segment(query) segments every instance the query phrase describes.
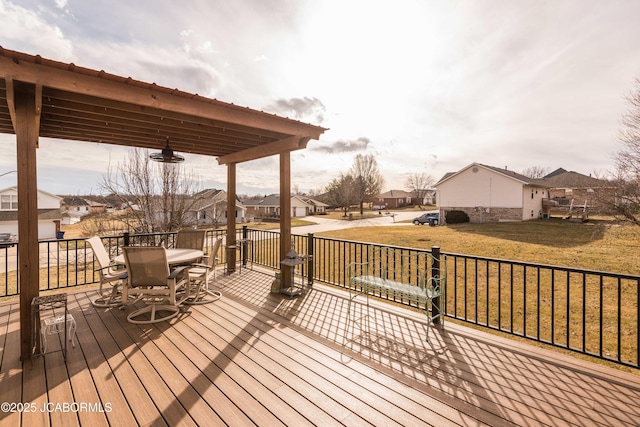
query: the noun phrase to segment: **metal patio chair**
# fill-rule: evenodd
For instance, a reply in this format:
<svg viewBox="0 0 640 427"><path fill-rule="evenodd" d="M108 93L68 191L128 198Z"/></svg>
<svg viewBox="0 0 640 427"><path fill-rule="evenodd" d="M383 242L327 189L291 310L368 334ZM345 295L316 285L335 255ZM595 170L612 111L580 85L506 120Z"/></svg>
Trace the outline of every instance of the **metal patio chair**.
<svg viewBox="0 0 640 427"><path fill-rule="evenodd" d="M165 247L124 247L123 250L128 272L127 282L123 288L123 300L128 302L130 298L135 298L135 301L144 301L146 306L136 310L127 316L127 320L132 323L143 324L154 323L170 319L178 315L185 300L189 298L190 294L188 267L183 266L170 271Z"/></svg>
<svg viewBox="0 0 640 427"><path fill-rule="evenodd" d="M91 247L94 257L101 268L96 269L100 276L100 283L98 291L98 298L92 301L92 305L96 307L103 308L115 306L122 304L121 286L123 282L127 277L127 271L121 267L119 270L117 264L113 263L100 237L95 236L85 240Z"/></svg>
<svg viewBox="0 0 640 427"><path fill-rule="evenodd" d="M218 260L218 253L222 243L222 237L218 237L215 242L209 254L205 258L203 263L192 264L189 269L189 275L191 290L191 296L186 300L185 304L203 304L212 302L220 299L222 295L219 291L213 291L208 288L210 279L215 280L215 271Z"/></svg>

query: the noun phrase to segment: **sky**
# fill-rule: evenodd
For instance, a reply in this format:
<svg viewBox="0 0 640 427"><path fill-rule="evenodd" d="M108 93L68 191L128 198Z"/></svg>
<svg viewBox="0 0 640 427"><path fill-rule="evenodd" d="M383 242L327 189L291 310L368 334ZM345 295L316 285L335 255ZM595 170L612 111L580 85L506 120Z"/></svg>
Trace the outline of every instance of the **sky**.
<svg viewBox="0 0 640 427"><path fill-rule="evenodd" d="M640 1L624 0L415 0L191 0L187 2L175 0L0 0L0 47L170 87L329 128L320 139L309 142L306 149L292 153L292 187L302 192L320 192L329 182L350 169L356 154L375 156L387 190L405 190L408 174L425 173L436 179L476 162L520 172L535 166L552 171L560 167L586 174L602 174L612 169L621 117L630 107L626 99L640 79ZM100 183L107 173L127 158L130 148L41 138L38 153L38 188L53 194L103 194ZM238 193L248 195L278 193L278 156L237 165ZM215 158L187 154L184 169L195 176L202 188L226 189L226 166L219 166ZM0 134L0 176L0 189L16 184L15 135Z"/></svg>

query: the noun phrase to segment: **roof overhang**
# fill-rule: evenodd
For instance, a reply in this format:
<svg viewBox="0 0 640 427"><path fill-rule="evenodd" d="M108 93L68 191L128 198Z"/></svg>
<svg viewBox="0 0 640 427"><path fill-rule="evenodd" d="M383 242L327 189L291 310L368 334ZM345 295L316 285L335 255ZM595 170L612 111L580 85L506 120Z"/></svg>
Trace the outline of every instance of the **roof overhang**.
<svg viewBox="0 0 640 427"><path fill-rule="evenodd" d="M77 66L0 48L0 133L15 134L14 94L26 86L34 93L39 124L39 136L43 137L155 149L162 149L168 136L172 147L176 152L197 154L217 157L220 164L237 163L304 148L310 139L319 139L325 128L185 92Z"/></svg>

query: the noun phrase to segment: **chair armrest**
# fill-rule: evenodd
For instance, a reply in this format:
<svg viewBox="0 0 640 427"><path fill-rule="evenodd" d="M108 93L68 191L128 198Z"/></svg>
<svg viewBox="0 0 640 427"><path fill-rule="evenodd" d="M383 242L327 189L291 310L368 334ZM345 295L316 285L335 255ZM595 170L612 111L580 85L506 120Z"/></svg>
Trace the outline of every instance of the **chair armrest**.
<svg viewBox="0 0 640 427"><path fill-rule="evenodd" d="M169 276L168 279L174 279L180 275L183 274L188 274L188 270L189 266L181 266L174 269ZM187 270L186 272L184 271Z"/></svg>
<svg viewBox="0 0 640 427"><path fill-rule="evenodd" d="M112 270L121 275L123 277L121 278L125 278L129 275L126 269L115 269L113 268L117 266L117 264L113 264L108 266L94 269L95 272L106 271Z"/></svg>

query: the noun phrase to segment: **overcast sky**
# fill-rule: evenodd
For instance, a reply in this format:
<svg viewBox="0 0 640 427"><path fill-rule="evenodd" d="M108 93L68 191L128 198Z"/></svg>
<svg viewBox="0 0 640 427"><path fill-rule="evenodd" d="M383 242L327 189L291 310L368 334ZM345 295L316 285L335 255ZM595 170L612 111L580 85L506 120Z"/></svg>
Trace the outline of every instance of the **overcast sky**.
<svg viewBox="0 0 640 427"><path fill-rule="evenodd" d="M305 150L292 154L292 184L302 191L319 190L352 165L355 154L374 154L387 183L384 189L405 189L406 174L423 171L438 179L475 161L520 172L529 167L562 168L588 174L610 170L621 116L629 108L625 99L640 76L640 1L614 0L537 1L486 0L353 1L349 0L174 0L0 0L0 43L2 47L157 84L296 119L329 128L319 141L311 141ZM126 158L127 148L41 138L38 153L38 188L56 194L101 194L99 181L109 168ZM238 165L238 193L259 194L278 192L278 156ZM185 167L201 178L204 188L226 188L226 169L211 158L187 155ZM15 169L15 136L2 134L0 138L0 174ZM0 178L0 189L16 184L15 172Z"/></svg>

